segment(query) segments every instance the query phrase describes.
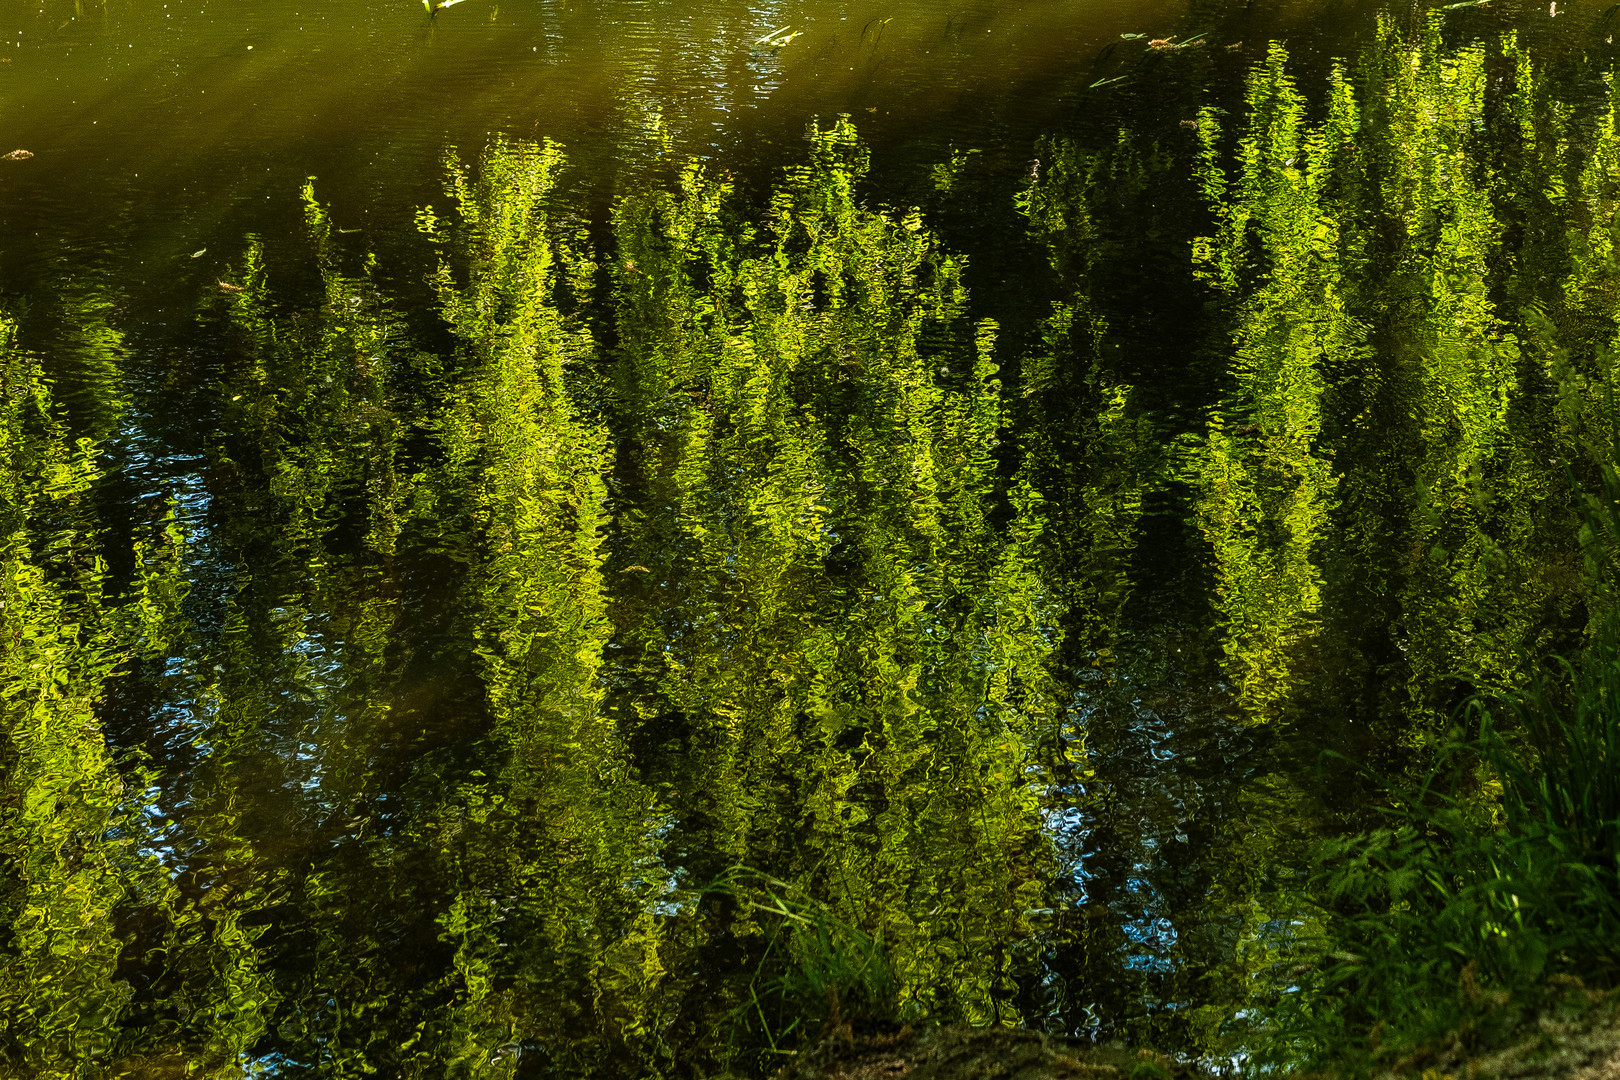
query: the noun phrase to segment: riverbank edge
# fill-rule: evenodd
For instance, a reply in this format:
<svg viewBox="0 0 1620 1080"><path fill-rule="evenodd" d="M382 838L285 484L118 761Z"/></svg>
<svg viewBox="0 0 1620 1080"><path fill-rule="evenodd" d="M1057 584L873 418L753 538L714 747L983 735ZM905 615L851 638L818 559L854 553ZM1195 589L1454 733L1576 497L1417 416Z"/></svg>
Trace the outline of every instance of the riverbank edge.
<svg viewBox="0 0 1620 1080"><path fill-rule="evenodd" d="M910 1080L1200 1080L1210 1074L1151 1050L1108 1046L1081 1046L1031 1029L940 1026L862 1035L839 1029L776 1072L774 1080L882 1080L904 1076ZM1288 1080L1348 1080L1365 1076L1377 1080L1620 1080L1620 991L1603 994L1578 990L1555 1015L1546 1012L1525 1020L1506 1047L1471 1050L1458 1034L1373 1073L1361 1068L1293 1074Z"/></svg>

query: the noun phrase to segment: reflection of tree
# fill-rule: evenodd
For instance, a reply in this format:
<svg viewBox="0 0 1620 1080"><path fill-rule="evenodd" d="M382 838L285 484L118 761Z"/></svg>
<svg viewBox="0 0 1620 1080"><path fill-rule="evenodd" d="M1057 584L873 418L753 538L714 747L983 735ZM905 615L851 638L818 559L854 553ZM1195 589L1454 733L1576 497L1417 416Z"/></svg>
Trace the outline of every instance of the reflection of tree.
<svg viewBox="0 0 1620 1080"><path fill-rule="evenodd" d="M1111 214L1119 203L1141 197L1150 186L1152 167L1127 134L1105 151L1090 154L1071 141L1051 139L1041 149L1046 171L1020 199L1032 233L1044 246L1064 294L1042 326L1041 347L1022 363L1022 394L1026 402L1021 441L1031 470L1048 493L1051 523L1044 538L1061 570L1052 584L1062 591L1073 646L1088 651L1095 666L1108 666L1115 656L1123 611L1133 589L1131 569L1145 492L1161 483L1160 434L1147 416L1139 390L1118 367L1119 345L1112 339L1103 278L1125 254L1097 218Z"/></svg>
<svg viewBox="0 0 1620 1080"><path fill-rule="evenodd" d="M647 815L614 751L616 737L597 707L603 605L594 551L603 513L606 440L574 403L573 368L592 348L563 291L589 281L589 267L548 213L559 156L548 147L495 146L477 170L451 175L458 215L447 227L423 217L454 259L437 274L441 310L457 345L443 361L403 350L398 326L365 273L345 275L325 212L306 189L308 225L321 273L317 302L289 315L250 247L239 289L220 301L234 361L225 383L226 437L215 450L218 525L241 569L214 654L222 672L206 691L208 756L194 777L195 887L257 911L255 936L274 973L279 1053L321 1075L436 1073L508 1075L526 1047L546 1046L558 1065L599 1059L604 1046L632 1044L646 1021L638 1003L658 971L650 888L639 849ZM445 611L437 626L411 626L401 607L411 594ZM269 817L284 823L274 835L255 823Z"/></svg>
<svg viewBox="0 0 1620 1080"><path fill-rule="evenodd" d="M1242 221L1211 153L1203 175L1227 229L1200 253L1233 295L1258 305L1290 265L1305 267L1332 295L1284 294L1264 325L1276 329L1304 323L1316 334L1338 334L1319 350L1311 394L1320 456L1331 452L1341 502L1318 515L1312 570L1327 631L1327 670L1300 667L1323 686L1294 676L1294 701L1333 701L1337 710L1317 728L1324 741L1370 745L1344 718L1381 720L1378 734L1403 743L1444 714L1443 679L1456 671L1509 679L1526 650L1557 631L1592 587L1577 571L1575 525L1560 460L1574 455L1578 471L1611 453L1600 439L1578 448L1564 431L1602 415L1604 344L1613 333L1612 267L1600 256L1613 212L1603 163L1615 118L1610 106L1586 119L1558 103L1549 72L1508 39L1457 48L1444 47L1437 18L1409 39L1387 22L1358 63L1330 77L1325 120L1306 127L1278 52L1250 77L1250 132L1268 107L1253 94L1257 83L1291 102L1293 140L1264 132L1238 146L1240 169L1266 157L1295 170L1312 199L1287 217L1300 225L1297 263L1279 250L1258 214ZM1280 940L1262 924L1245 932L1238 958L1267 955ZM1281 991L1275 973L1253 983L1261 993ZM1242 434L1265 434L1264 412ZM1286 167L1271 191L1288 191Z"/></svg>
<svg viewBox="0 0 1620 1080"><path fill-rule="evenodd" d="M14 347L15 324L0 316L0 634L0 720L4 773L0 786L0 906L9 938L0 966L1 1059L21 1074L73 1077L120 1051L134 991L119 963L124 947L122 920L133 903L163 906L173 901L173 888L154 860L146 817L146 793L127 782L106 742L99 713L112 683L133 661L169 649L183 591L177 550L182 539L171 518L135 548L133 577L123 589L110 581L90 500L101 477L98 442L74 436L37 363ZM82 341L112 341L92 328Z"/></svg>
<svg viewBox="0 0 1620 1080"><path fill-rule="evenodd" d="M1407 682L1406 701L1382 686L1369 687L1385 710L1426 712L1435 680L1461 667L1506 674L1555 589L1547 562L1529 552L1550 542L1569 520L1546 493L1555 476L1535 429L1548 422L1539 389L1523 380L1521 340L1549 336L1541 310L1557 292L1532 283L1565 273L1541 240L1523 241L1529 272L1510 283L1525 304L1523 325L1512 327L1499 311L1491 266L1502 264L1511 208L1526 203L1536 223L1524 236L1564 235L1566 161L1534 146L1569 141L1535 69L1511 41L1446 51L1433 22L1410 43L1388 23L1351 75L1337 69L1329 82L1326 119L1308 127L1280 48L1249 77L1247 129L1237 147L1238 175L1229 183L1218 163L1213 110L1205 110L1203 182L1221 226L1198 250L1203 272L1233 299L1236 394L1213 420L1200 473L1205 527L1216 550L1234 679L1250 705L1265 711L1289 697L1302 642L1315 635L1326 587L1334 648L1366 651L1366 662ZM1515 72L1495 107L1488 100L1491 62ZM1511 143L1511 180L1492 173L1483 159Z"/></svg>
<svg viewBox="0 0 1620 1080"><path fill-rule="evenodd" d="M1533 61L1513 39L1457 48L1442 46L1437 23L1409 38L1386 24L1365 56L1332 72L1315 122L1278 49L1249 73L1243 115L1223 139L1212 107L1195 122L1204 150L1196 176L1216 225L1197 245L1193 269L1214 289L1229 332L1222 391L1185 476L1196 490L1196 518L1211 546L1228 672L1250 714L1293 719L1315 739L1358 748L1408 740L1445 704L1435 685L1449 671L1512 672L1519 650L1575 624L1593 585L1583 578L1561 461L1573 455L1578 474L1611 457L1609 367L1613 337L1614 105L1595 106L1590 70L1562 72ZM1150 291L1110 292L1121 231L1145 244L1110 203L1152 183L1127 163L1163 147L1171 135L1120 130L1116 142L1048 141L1024 202L1068 298L1049 323L1045 349L1022 365L1032 418L1019 437L1068 486L1045 484L1051 522L1064 522L1065 572L1078 634L1104 641L1109 618L1085 619L1085 604L1152 583L1160 568L1127 566L1116 588L1085 589L1106 545L1084 530L1093 491L1076 478L1135 476L1135 482L1101 490L1156 496L1150 470L1109 474L1134 444L1103 434L1142 405L1152 380L1124 377L1151 352L1117 332ZM1284 829L1210 838L1188 861L1225 870L1189 879L1212 890L1170 902L1181 971L1155 987L1179 1000L1196 973L1242 998L1295 949L1275 923L1293 904L1258 870L1298 844ZM1066 945L1093 965L1058 951L1053 965L1089 990L1112 979L1131 927L1103 915ZM1106 836L1091 813L1069 819L1095 829L1083 892L1120 898L1132 890L1131 841ZM1100 775L1127 788L1119 746L1129 745L1146 704L1102 705L1091 726ZM1246 778L1240 797L1256 820L1303 823L1311 814L1291 780ZM1165 416L1205 410L1191 357ZM1218 1037L1217 1007L1178 1016L1196 1041ZM1189 878L1147 856L1153 886L1173 895ZM1205 912L1246 912L1240 932L1204 924ZM1169 788L1198 770L1176 765L1159 781ZM1112 683L1099 677L1085 699L1106 701ZM1154 678L1124 669L1145 700ZM1164 745L1196 743L1203 735L1189 729ZM1382 721L1369 732L1345 719Z"/></svg>
<svg viewBox="0 0 1620 1080"><path fill-rule="evenodd" d="M1515 391L1518 344L1500 323L1486 275L1504 228L1468 154L1470 136L1482 119L1487 76L1484 50L1475 48L1442 55L1435 23L1420 46L1407 48L1388 40L1371 74L1381 92L1369 96L1368 121L1377 138L1367 150L1372 182L1362 189L1395 210L1408 245L1396 285L1408 302L1388 305L1394 318L1379 328L1396 365L1416 373L1412 407L1421 447L1414 471L1416 498L1410 501L1408 587L1402 614L1412 668L1412 690L1418 696L1462 656L1489 670L1512 666L1511 654L1491 656L1480 636L1502 626L1523 601L1503 589L1493 549L1513 530L1526 479L1506 440L1510 399Z"/></svg>
<svg viewBox="0 0 1620 1080"><path fill-rule="evenodd" d="M1350 363L1333 364L1328 427L1345 480L1329 579L1336 649L1359 653L1360 684L1344 691L1364 700L1357 711L1433 718L1436 681L1460 669L1500 678L1517 668L1519 652L1547 632L1556 594L1567 591L1568 540L1572 525L1555 450L1542 433L1550 422L1546 382L1526 366L1527 349L1544 352L1541 314L1569 266L1544 237L1566 235L1565 164L1545 144L1581 141L1548 98L1545 78L1511 39L1450 50L1441 45L1438 19L1409 40L1388 21L1355 70L1359 135L1326 189L1331 212L1343 225L1344 295L1368 346Z"/></svg>
<svg viewBox="0 0 1620 1080"><path fill-rule="evenodd" d="M449 894L439 919L442 940L455 950L446 984L454 1004L437 1025L439 1044L457 1075L506 1075L515 1066L521 1046L543 1046L554 1067L579 1071L649 1044L660 975L658 901L662 884L647 837L653 822L649 797L628 772L614 724L600 709L602 650L608 634L598 545L606 514L604 476L611 463L609 439L582 401L593 338L577 314L595 270L551 205L561 155L550 146L496 143L473 172L453 171L450 191L457 203L456 248L465 282L446 264L437 277L441 308L458 344L435 433L443 464L430 479L434 518L466 523L461 552L470 563L460 601L472 630L491 724L474 767L429 827L438 834Z"/></svg>
<svg viewBox="0 0 1620 1080"><path fill-rule="evenodd" d="M199 760L188 770L183 824L189 855L181 886L191 900L191 932L212 927L213 945L177 949L176 995L203 969L225 972L228 996L189 1017L198 1043L229 1043L244 1063L257 1060L260 1039L273 1029L291 1060L310 1060L331 1076L357 1075L369 1068L367 1039L356 1044L342 1035L411 1010L411 987L397 984L385 958L398 924L375 917L376 897L396 881L386 852L332 838L374 814L397 672L386 643L399 618L389 562L397 529L398 485L393 471L399 432L387 385L398 362L395 324L368 276L342 273L325 212L306 187L306 233L318 270L319 291L308 309L291 318L270 283L259 244L251 243L234 278L240 285L209 303L203 320L223 346L220 429L210 450L208 527L231 571L218 627L199 642L182 697L191 704ZM369 971L354 962L359 954L380 957ZM344 911L332 911L334 893L341 895Z"/></svg>
<svg viewBox="0 0 1620 1080"><path fill-rule="evenodd" d="M771 924L772 910L705 885L765 881L849 942L881 941L906 1015L1080 1023L1088 1003L1212 1046L1236 1004L1293 961L1288 890L1259 868L1287 861L1309 790L1262 757L1287 724L1240 732L1195 658L1211 576L1222 662L1247 717L1306 717L1309 703L1365 693L1397 744L1432 716L1441 673L1508 670L1516 647L1562 621L1578 627L1597 588L1580 565L1568 498L1554 491L1565 457L1581 475L1612 461L1620 143L1613 85L1603 103L1568 109L1515 42L1447 49L1388 29L1328 81L1322 119L1312 123L1279 48L1247 76L1244 118L1218 131L1216 110L1102 143L1054 137L1018 202L1062 297L1033 327L1007 396L1002 327L969 317L966 269L917 213L862 204L867 155L847 122L810 132L807 155L751 214L728 176L695 163L623 199L594 247L560 191L564 156L554 146L496 141L476 164L452 164L445 219L418 214L425 245L438 245L432 324L415 333L386 297L370 258L352 261L311 189L302 288L253 240L195 323L215 363L194 541L173 522L137 522L134 560L114 558L95 511L111 499L104 448L126 427L126 369L142 363L114 328L116 306L91 287L64 293L31 339L47 343L49 379L9 342L0 495L4 498L5 857L1 1008L22 1070L63 1075L80 1060L231 1074L273 1061L289 1076L569 1074L765 1068L767 1041L829 1004L755 997L810 947ZM107 745L101 717L152 704L155 794ZM1171 327L1144 327L1173 305L1143 299L1171 250L1186 302L1217 302ZM1069 708L1048 669L1065 639L1084 679ZM1184 625L1143 629L1187 582ZM1144 207L1179 198L1175 230L1143 224ZM1160 565L1177 542L1197 545L1196 567ZM1333 741L1348 729L1335 709L1316 725Z"/></svg>
<svg viewBox="0 0 1620 1080"><path fill-rule="evenodd" d="M1045 859L1036 826L1041 787L1029 756L1056 722L1044 664L1054 639L1046 591L1035 571L1041 500L1022 480L1000 500L993 451L1002 425L991 325L966 325L960 263L941 252L916 216L867 211L853 196L866 160L847 122L812 132L810 164L791 170L758 233L731 219L729 188L691 167L676 192L627 200L618 210L619 403L634 434L624 471L627 502L613 559L636 622L622 643L640 677L630 701L661 749L677 826L670 839L700 876L741 861L801 886L888 944L910 1009L1007 1016L1009 966Z"/></svg>
<svg viewBox="0 0 1620 1080"><path fill-rule="evenodd" d="M1219 230L1195 249L1203 273L1233 300L1233 393L1213 412L1203 453L1194 468L1200 491L1198 513L1214 553L1228 671L1242 703L1259 715L1271 714L1290 692L1293 653L1315 629L1320 601L1320 573L1312 557L1327 524L1336 479L1319 447L1323 367L1360 350L1357 328L1347 319L1340 290L1339 224L1322 205L1322 190L1356 129L1355 105L1341 74L1335 78L1326 124L1307 134L1303 125L1304 100L1284 71L1284 52L1274 45L1267 62L1250 73L1246 96L1246 125L1238 146L1237 174L1230 183L1217 164L1215 112L1206 108L1199 121L1205 151L1201 185L1214 205Z"/></svg>

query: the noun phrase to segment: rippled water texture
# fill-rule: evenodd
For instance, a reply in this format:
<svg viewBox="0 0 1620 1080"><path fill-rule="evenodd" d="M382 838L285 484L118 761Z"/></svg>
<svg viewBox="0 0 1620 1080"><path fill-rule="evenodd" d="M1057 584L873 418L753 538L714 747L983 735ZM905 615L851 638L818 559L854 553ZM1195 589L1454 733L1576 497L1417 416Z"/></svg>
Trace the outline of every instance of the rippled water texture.
<svg viewBox="0 0 1620 1080"><path fill-rule="evenodd" d="M910 133L923 126L947 130L964 145L980 145L999 122L1033 131L1033 115L1050 111L1050 86L1123 32L1169 32L1183 19L1176 7L1052 2L937 4L591 2L458 5L431 17L411 4L327 3L188 3L9 7L0 72L6 104L5 137L38 155L29 174L6 176L9 223L62 229L80 252L111 242L94 234L112 225L177 234L148 240L163 255L201 235L228 204L254 197L285 201L303 175L343 175L342 183L388 184L400 168L419 182L447 144L478 144L492 131L565 141L596 167L615 169L625 144L654 128L671 133L677 150L752 157L759 141L794 141L812 115L858 114L870 132Z"/></svg>
<svg viewBox="0 0 1620 1080"><path fill-rule="evenodd" d="M1576 642L1603 595L1575 494L1614 459L1620 160L1610 11L1457 5L1393 18L1355 7L1073 4L452 4L58 3L0 8L0 151L30 151L0 163L0 690L4 722L0 900L0 1073L6 1076L762 1076L826 1026L952 1020L1144 1041L1213 1063L1242 1057L1251 1021L1287 993L1317 917L1298 881L1312 839L1360 823L1365 776L1399 773L1446 723L1465 673L1507 679L1523 654Z"/></svg>

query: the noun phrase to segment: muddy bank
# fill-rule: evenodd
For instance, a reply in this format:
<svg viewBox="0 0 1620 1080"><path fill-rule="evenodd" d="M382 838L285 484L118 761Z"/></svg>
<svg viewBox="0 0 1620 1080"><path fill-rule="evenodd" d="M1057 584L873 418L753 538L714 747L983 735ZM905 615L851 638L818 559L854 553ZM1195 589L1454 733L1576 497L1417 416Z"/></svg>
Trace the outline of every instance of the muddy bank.
<svg viewBox="0 0 1620 1080"><path fill-rule="evenodd" d="M1570 996L1587 1000L1566 1000L1557 1014L1547 1013L1525 1023L1518 1036L1506 1048L1485 1052L1469 1052L1466 1037L1455 1036L1439 1047L1409 1056L1381 1075L1377 1080L1401 1080L1410 1077L1426 1080L1598 1080L1620 1080L1620 999L1614 994L1587 996L1583 990Z"/></svg>
<svg viewBox="0 0 1620 1080"><path fill-rule="evenodd" d="M1108 1047L1078 1047L1036 1031L1002 1028L935 1027L919 1029L905 1028L887 1034L855 1036L846 1031L835 1034L776 1074L778 1080L878 1080L903 1076L910 1080L1171 1080L1188 1074L1162 1055Z"/></svg>
<svg viewBox="0 0 1620 1080"><path fill-rule="evenodd" d="M902 1076L910 1080L1193 1080L1204 1075L1153 1051L1074 1045L1038 1032L1003 1028L935 1027L866 1035L837 1032L778 1072L775 1080L885 1080ZM1507 1049L1470 1049L1466 1036L1454 1036L1440 1045L1406 1057L1374 1076L1381 1080L1620 1080L1620 998L1610 994L1556 1015L1544 1015L1526 1023ZM1370 1074L1358 1070L1299 1074L1289 1080L1342 1080Z"/></svg>

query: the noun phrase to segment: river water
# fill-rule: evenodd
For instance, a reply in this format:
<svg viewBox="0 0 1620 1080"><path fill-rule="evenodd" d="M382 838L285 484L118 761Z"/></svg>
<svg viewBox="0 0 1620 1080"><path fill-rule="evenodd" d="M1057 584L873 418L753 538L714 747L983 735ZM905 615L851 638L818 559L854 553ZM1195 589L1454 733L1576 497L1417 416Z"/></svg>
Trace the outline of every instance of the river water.
<svg viewBox="0 0 1620 1080"><path fill-rule="evenodd" d="M1609 8L1463 5L1383 19L1366 4L886 3L408 2L44 1L0 5L0 153L0 252L0 356L4 357L5 713L0 1072L18 1076L763 1076L830 1023L1025 1023L1080 1039L1141 1041L1213 1064L1241 1060L1254 1021L1289 992L1319 915L1302 890L1312 839L1362 822L1369 777L1414 768L1463 693L1457 674L1510 679L1522 654L1577 642L1601 586L1582 557L1576 495L1604 464L1617 304L1611 253L1620 180Z"/></svg>

